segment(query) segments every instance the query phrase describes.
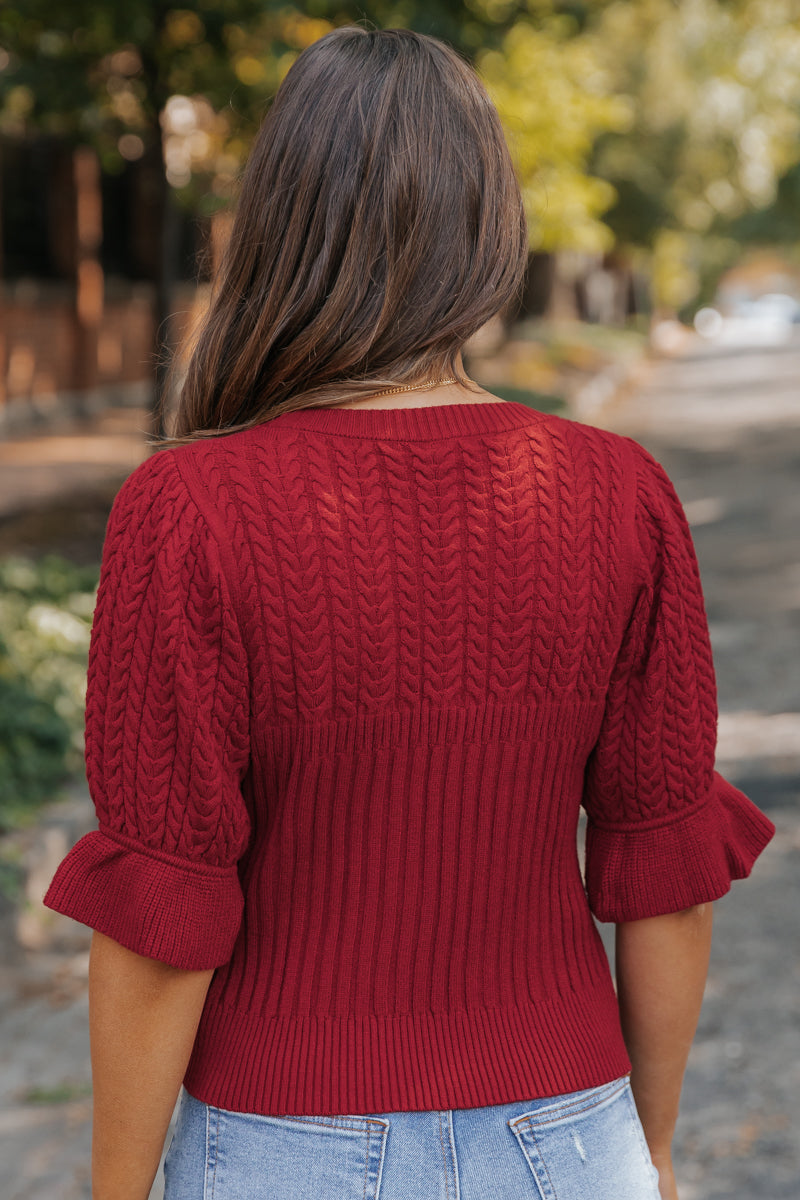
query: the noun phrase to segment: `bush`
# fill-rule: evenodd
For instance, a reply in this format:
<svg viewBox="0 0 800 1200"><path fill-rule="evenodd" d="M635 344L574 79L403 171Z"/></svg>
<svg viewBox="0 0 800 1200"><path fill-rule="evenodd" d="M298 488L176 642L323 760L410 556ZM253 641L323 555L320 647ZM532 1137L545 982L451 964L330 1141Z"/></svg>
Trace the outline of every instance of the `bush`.
<svg viewBox="0 0 800 1200"><path fill-rule="evenodd" d="M53 792L68 777L67 756L71 734L69 726L50 702L35 695L22 679L0 676L0 833L16 825L31 808L52 798Z"/></svg>
<svg viewBox="0 0 800 1200"><path fill-rule="evenodd" d="M0 824L7 829L37 805L50 799L59 784L83 772L83 736L87 657L100 566L80 567L54 554L35 561L13 555L0 560Z"/></svg>

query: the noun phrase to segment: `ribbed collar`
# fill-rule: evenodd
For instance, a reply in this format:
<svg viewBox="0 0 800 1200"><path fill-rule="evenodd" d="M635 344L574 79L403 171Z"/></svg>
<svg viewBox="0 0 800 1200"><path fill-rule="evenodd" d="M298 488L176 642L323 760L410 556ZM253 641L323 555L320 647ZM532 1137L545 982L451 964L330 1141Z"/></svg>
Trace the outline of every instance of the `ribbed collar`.
<svg viewBox="0 0 800 1200"><path fill-rule="evenodd" d="M457 403L390 409L311 407L284 413L267 424L276 424L282 428L293 428L354 437L430 440L448 437L508 430L530 424L542 419L543 414L524 404L514 401L461 402Z"/></svg>

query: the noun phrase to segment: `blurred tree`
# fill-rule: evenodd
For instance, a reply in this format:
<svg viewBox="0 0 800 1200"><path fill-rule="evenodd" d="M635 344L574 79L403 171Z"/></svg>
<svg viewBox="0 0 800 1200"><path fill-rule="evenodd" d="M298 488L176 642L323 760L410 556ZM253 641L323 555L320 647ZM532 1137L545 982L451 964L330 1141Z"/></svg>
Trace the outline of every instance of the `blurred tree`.
<svg viewBox="0 0 800 1200"><path fill-rule="evenodd" d="M145 249L155 283L156 365L156 412L169 360L169 317L178 241L175 200L205 215L228 204L250 141L270 99L297 53L335 25L356 20L380 26L407 26L445 38L480 63L515 142L531 224L532 244L544 249L608 246L610 237L598 217L615 199L610 184L586 175L585 163L597 132L621 128L627 119L626 105L609 95L601 67L581 31L595 5L484 0L377 0L362 6L343 0L313 0L301 10L276 0L186 0L179 6L164 0L77 0L67 8L55 0L27 0L25 7L0 10L0 132L23 134L34 129L94 147L105 173L122 171L126 163L137 162L146 224ZM78 334L88 346L92 340L85 330Z"/></svg>
<svg viewBox="0 0 800 1200"><path fill-rule="evenodd" d="M107 174L136 161L148 182L143 192L150 221L162 385L170 284L176 256L175 202L205 215L225 206L233 193L249 142L277 86L299 51L337 24L356 21L381 27L406 26L443 37L476 62L501 112L515 153L530 220L532 246L541 251L607 252L614 243L648 252L654 265L658 302L679 307L696 290L707 260L720 265L747 231L746 215L770 206L800 156L800 0L512 0L310 0L301 7L281 0L131 0L74 0L68 7L53 0L27 0L24 6L0 8L0 132L23 134L35 128L94 147Z"/></svg>
<svg viewBox="0 0 800 1200"><path fill-rule="evenodd" d="M772 245L781 244L797 247L800 243L800 163L793 166L778 180L774 200L768 207L745 213L731 224L731 235L741 241Z"/></svg>
<svg viewBox="0 0 800 1200"><path fill-rule="evenodd" d="M566 249L601 251L612 248L613 234L600 218L617 197L612 184L587 172L587 163L595 140L601 132L627 130L633 117L626 97L613 95L610 73L602 66L594 45L573 17L552 11L542 14L536 27L526 18L516 19L497 47L480 51L476 59L509 134L526 204L532 248L548 251ZM489 12L495 10L496 0L480 0Z"/></svg>
<svg viewBox="0 0 800 1200"><path fill-rule="evenodd" d="M204 176L203 206L207 209L225 204L246 149L247 140L267 101L298 51L330 28L327 21L259 0L190 0L181 7L161 0L76 0L67 7L54 0L26 0L25 6L0 9L0 133L22 135L35 130L94 147L106 172L120 171L127 162L139 162L155 286L156 380L153 412L158 412L170 354L169 321L177 252L176 193L187 203L197 201L191 190L193 175Z"/></svg>
<svg viewBox="0 0 800 1200"><path fill-rule="evenodd" d="M655 300L666 308L675 310L707 290L708 281L736 255L736 242L752 225L745 216L769 207L776 200L779 182L800 158L800 4L795 0L686 0L678 5L671 0L618 1L596 7L589 36L596 54L611 78L614 94L628 96L633 119L630 129L602 133L590 161L592 170L615 187L617 199L603 218L619 241L648 248L653 252ZM794 238L800 237L800 226L795 219Z"/></svg>

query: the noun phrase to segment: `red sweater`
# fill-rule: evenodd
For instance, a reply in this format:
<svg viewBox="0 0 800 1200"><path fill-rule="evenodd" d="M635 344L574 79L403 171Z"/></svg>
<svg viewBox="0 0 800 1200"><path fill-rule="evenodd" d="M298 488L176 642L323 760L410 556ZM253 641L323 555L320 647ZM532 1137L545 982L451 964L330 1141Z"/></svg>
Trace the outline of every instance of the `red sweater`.
<svg viewBox="0 0 800 1200"><path fill-rule="evenodd" d="M603 1083L629 1071L609 967L594 922L635 920L715 899L749 871L774 827L745 796L714 772L715 685L698 570L683 510L663 469L635 442L508 401L406 409L311 409L280 416L258 428L159 451L133 471L119 492L109 518L90 649L86 717L86 772L100 823L60 865L45 902L143 954L185 968L216 968L186 1078L187 1090L206 1103L264 1114L328 1114L473 1107L562 1093ZM576 836L581 804L588 814L584 887Z"/></svg>

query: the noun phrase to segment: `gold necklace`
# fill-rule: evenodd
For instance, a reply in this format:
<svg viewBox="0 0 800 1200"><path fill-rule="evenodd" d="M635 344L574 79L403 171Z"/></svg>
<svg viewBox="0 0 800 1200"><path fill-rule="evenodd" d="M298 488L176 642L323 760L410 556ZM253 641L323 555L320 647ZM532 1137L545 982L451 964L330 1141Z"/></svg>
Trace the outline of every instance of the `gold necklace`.
<svg viewBox="0 0 800 1200"><path fill-rule="evenodd" d="M437 380L427 380L421 383L410 385L398 386L370 394L359 399L368 399L405 392L437 387L457 382L458 381L453 377Z"/></svg>

